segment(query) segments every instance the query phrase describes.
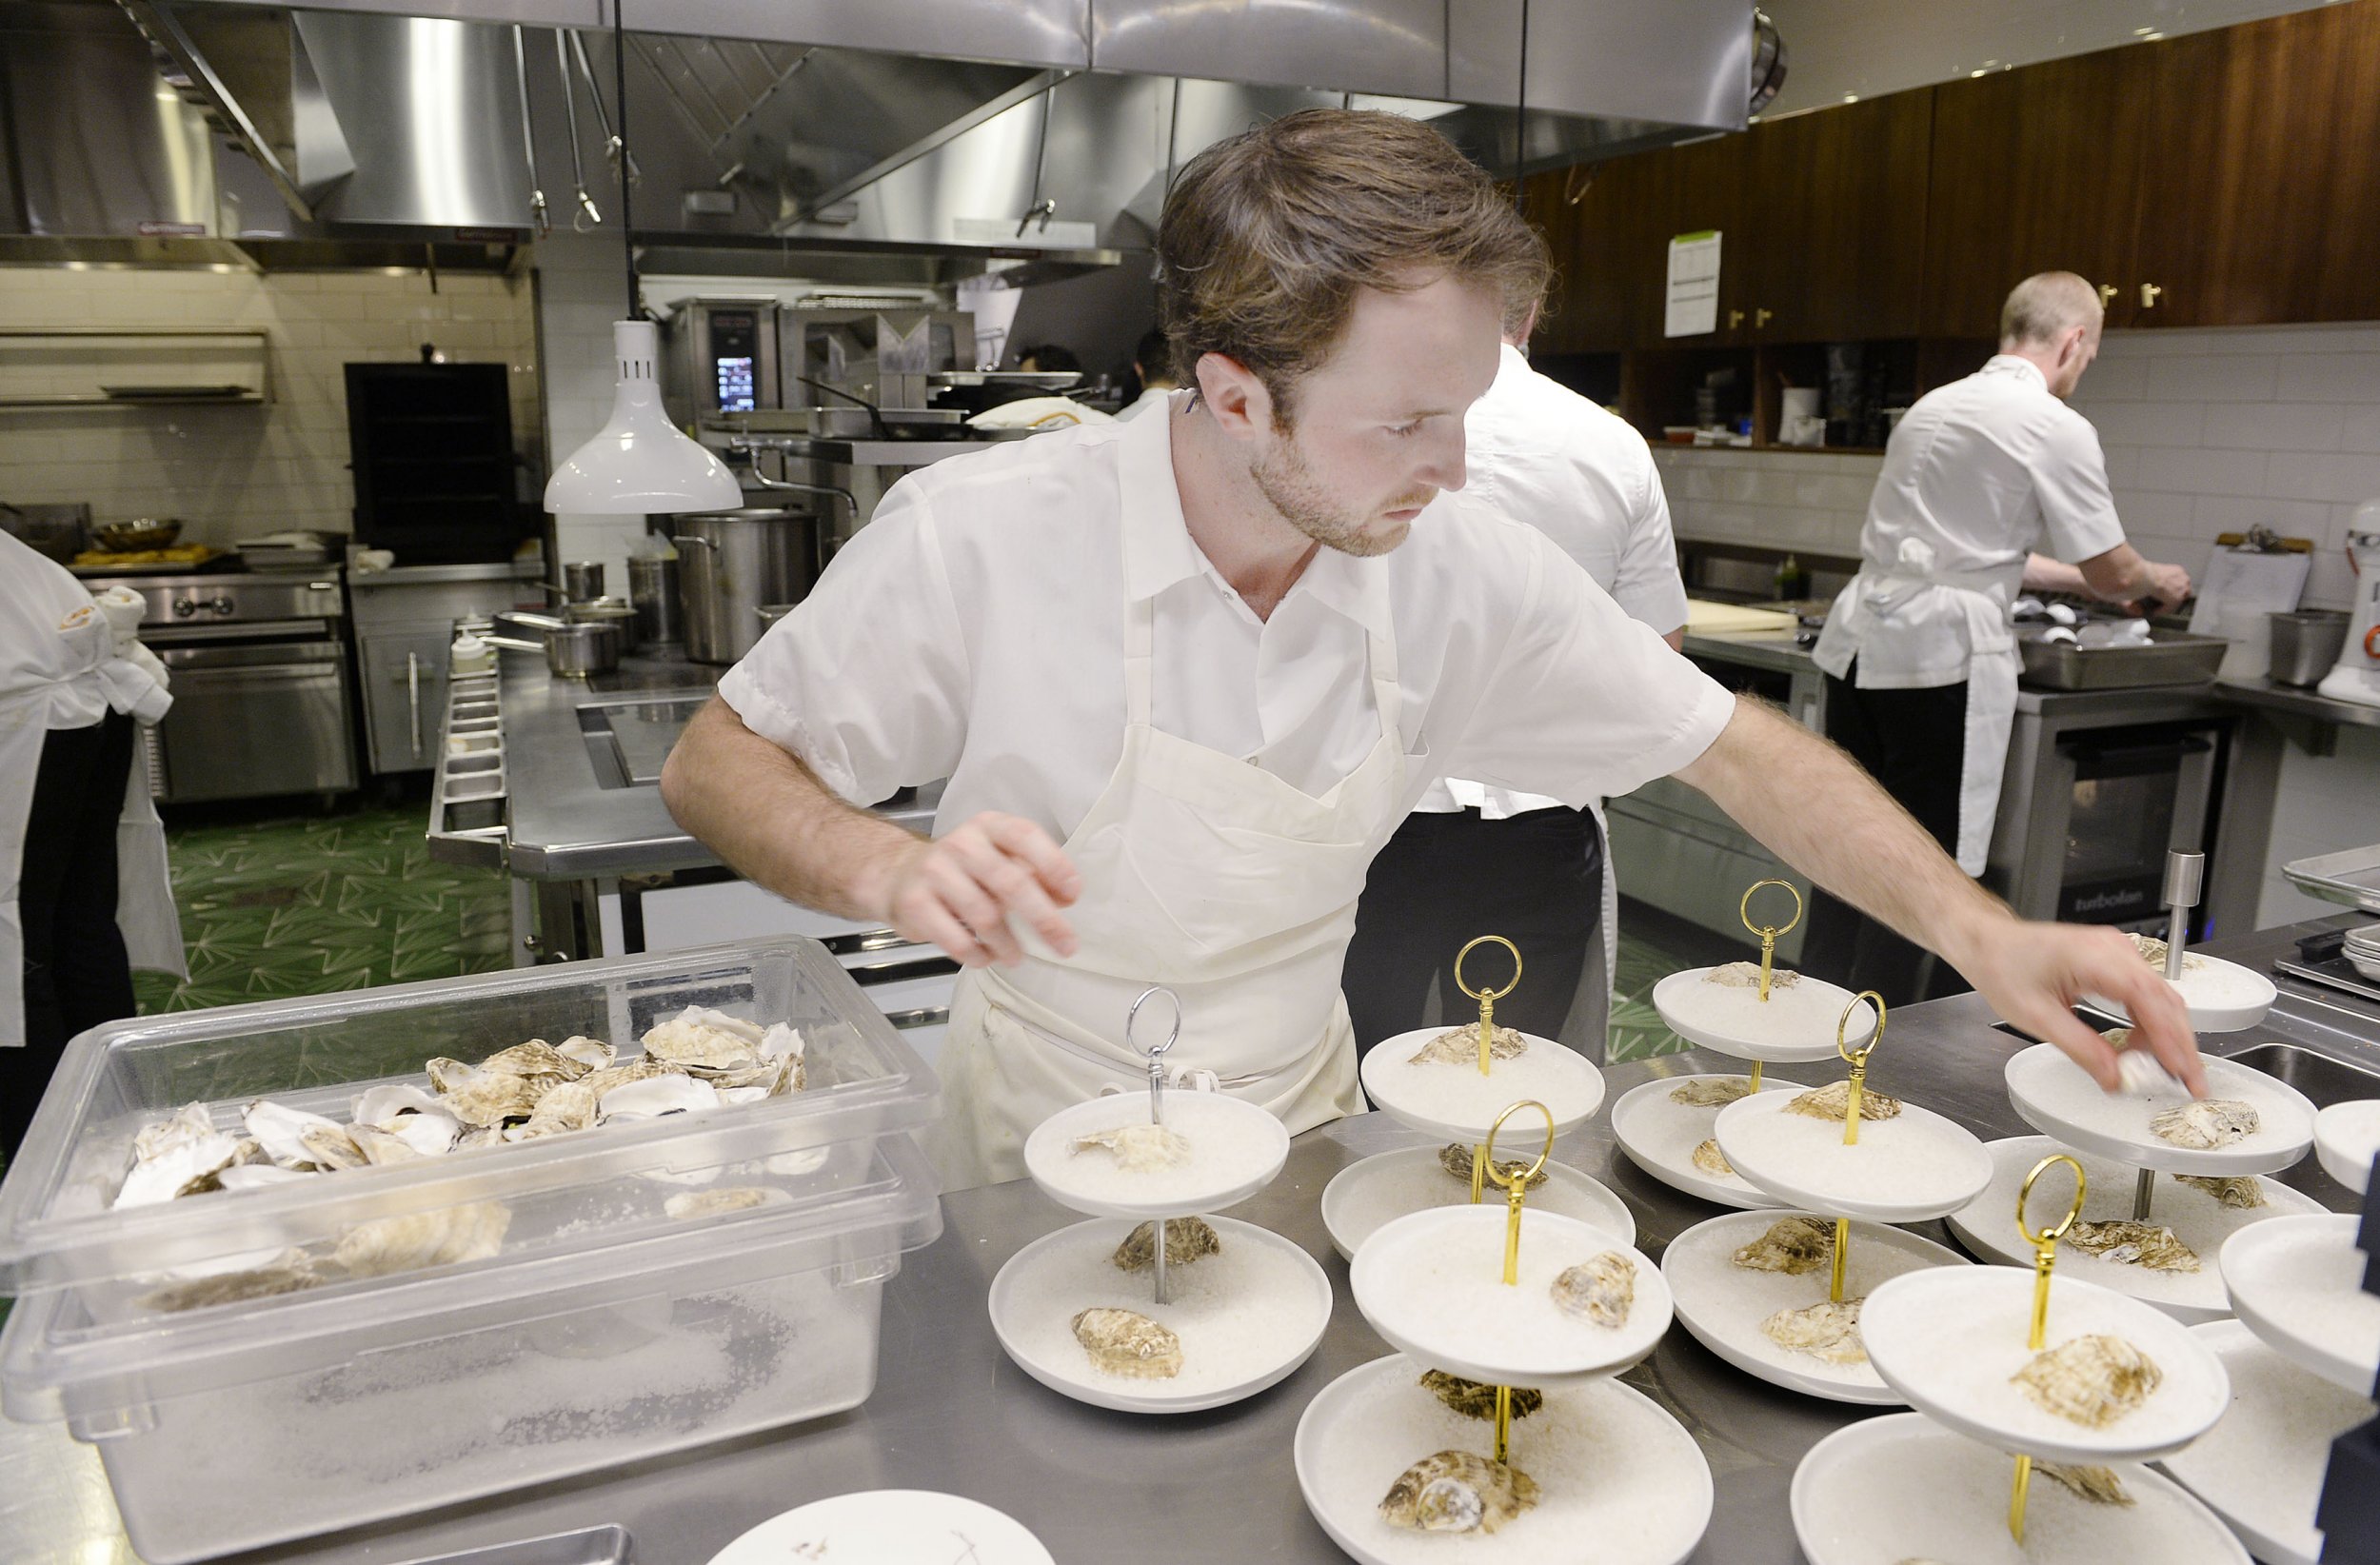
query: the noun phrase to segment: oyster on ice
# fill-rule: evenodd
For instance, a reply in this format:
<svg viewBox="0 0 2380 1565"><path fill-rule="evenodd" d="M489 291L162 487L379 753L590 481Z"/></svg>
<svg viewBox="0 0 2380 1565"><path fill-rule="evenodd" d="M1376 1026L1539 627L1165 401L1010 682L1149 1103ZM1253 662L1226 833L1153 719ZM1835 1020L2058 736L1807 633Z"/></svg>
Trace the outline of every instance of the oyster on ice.
<svg viewBox="0 0 2380 1565"><path fill-rule="evenodd" d="M2135 1265L2150 1270L2172 1273L2197 1273L2200 1269L2200 1258L2170 1227L2127 1219L2100 1221L2076 1220L2065 1238L2067 1242L2085 1252L2113 1263Z"/></svg>
<svg viewBox="0 0 2380 1565"><path fill-rule="evenodd" d="M1669 1095L1671 1102L1689 1107L1713 1107L1723 1106L1749 1096L1753 1090L1748 1077L1722 1076L1698 1078L1681 1082Z"/></svg>
<svg viewBox="0 0 2380 1565"><path fill-rule="evenodd" d="M1760 1238L1736 1249L1732 1263L1739 1268L1798 1276L1831 1265L1834 1246L1834 1225L1822 1219L1799 1214L1775 1220Z"/></svg>
<svg viewBox="0 0 2380 1565"><path fill-rule="evenodd" d="M2177 1174L2172 1177L2180 1183L2197 1190L2226 1208L2235 1210L2252 1210L2262 1208L2268 1204L2260 1180L2254 1177L2242 1176L2221 1177Z"/></svg>
<svg viewBox="0 0 2380 1565"><path fill-rule="evenodd" d="M1076 1337L1088 1354L1095 1368L1106 1374L1134 1378L1170 1378L1180 1372L1183 1360L1179 1336L1160 1323L1130 1310L1101 1307L1083 1310L1074 1317L1070 1325Z"/></svg>
<svg viewBox="0 0 2380 1565"><path fill-rule="evenodd" d="M1207 1221L1196 1217L1173 1218L1167 1221L1165 1252L1168 1267L1188 1264L1205 1256L1220 1253L1220 1235ZM1114 1265L1128 1273L1153 1268L1156 1257L1155 1221L1143 1221L1131 1231L1111 1257Z"/></svg>
<svg viewBox="0 0 2380 1565"><path fill-rule="evenodd" d="M1425 1532L1491 1534L1537 1504L1539 1491L1536 1482L1516 1467L1467 1452L1448 1450L1425 1457L1398 1476L1378 1506L1382 1517L1392 1526Z"/></svg>
<svg viewBox="0 0 2380 1565"><path fill-rule="evenodd" d="M1438 1156L1439 1164L1448 1174L1468 1184L1472 1176L1474 1150L1458 1141L1442 1147ZM1495 1166L1508 1179L1515 1178L1526 1170L1534 1159L1497 1159ZM1534 1190L1545 1183L1550 1175L1540 1167L1526 1182L1524 1190Z"/></svg>
<svg viewBox="0 0 2380 1565"><path fill-rule="evenodd" d="M1722 986L1757 989L1759 985L1760 963L1750 961L1739 961L1716 966L1706 973L1703 981ZM1794 987L1801 981L1801 975L1795 970L1772 967L1770 982L1771 990Z"/></svg>
<svg viewBox="0 0 2380 1565"><path fill-rule="evenodd" d="M1715 1139L1706 1139L1696 1147L1692 1155L1692 1160L1696 1168L1717 1177L1733 1177L1735 1173L1719 1148Z"/></svg>
<svg viewBox="0 0 2380 1565"><path fill-rule="evenodd" d="M676 1017L653 1026L641 1040L646 1056L685 1069L724 1070L758 1063L764 1027L704 1007L689 1006Z"/></svg>
<svg viewBox="0 0 2380 1565"><path fill-rule="evenodd" d="M1864 1298L1854 1298L1838 1303L1826 1299L1806 1307L1778 1311L1761 1323L1762 1333L1782 1348L1839 1366L1866 1363L1867 1357L1857 1323Z"/></svg>
<svg viewBox="0 0 2380 1565"><path fill-rule="evenodd" d="M1785 1106L1784 1111L1839 1122L1845 1118L1851 1089L1847 1080L1797 1094ZM1860 1097L1860 1117L1863 1121L1881 1121L1897 1117L1903 1111L1900 1100L1863 1087Z"/></svg>
<svg viewBox="0 0 2380 1565"><path fill-rule="evenodd" d="M501 1202L480 1201L454 1207L367 1221L349 1230L339 1239L332 1258L347 1273L356 1277L374 1277L440 1265L486 1258L498 1253L511 1215Z"/></svg>
<svg viewBox="0 0 2380 1565"><path fill-rule="evenodd" d="M2098 1334L2079 1337L2038 1354L2012 1379L2043 1410L2090 1428L2104 1428L2142 1406L2162 1381L2162 1372L2142 1351L2121 1337Z"/></svg>
<svg viewBox="0 0 2380 1565"><path fill-rule="evenodd" d="M2136 1503L2112 1469L2103 1466L2072 1465L2036 1461L2035 1470L2090 1503L2129 1507Z"/></svg>
<svg viewBox="0 0 2380 1565"><path fill-rule="evenodd" d="M1566 1313L1610 1329L1624 1325L1633 1303L1636 1267L1629 1257L1608 1250L1560 1273L1550 1285L1554 1303Z"/></svg>
<svg viewBox="0 0 2380 1565"><path fill-rule="evenodd" d="M263 1266L170 1283L138 1298L141 1307L166 1313L177 1313L214 1305L253 1300L308 1289L330 1279L305 1251L290 1248Z"/></svg>
<svg viewBox="0 0 2380 1565"><path fill-rule="evenodd" d="M2211 1150L2237 1143L2260 1130L2260 1116L2251 1105L2234 1099L2195 1099L2159 1113L2149 1121L2152 1132L2172 1144L2192 1150Z"/></svg>
<svg viewBox="0 0 2380 1565"><path fill-rule="evenodd" d="M1477 1064L1478 1048L1477 1022L1442 1033L1408 1059L1410 1063ZM1518 1058L1526 1052L1529 1043L1523 1034L1510 1027L1493 1026L1489 1053L1492 1060L1506 1060Z"/></svg>
<svg viewBox="0 0 2380 1565"><path fill-rule="evenodd" d="M1072 1148L1076 1155L1098 1148L1112 1153L1118 1169L1130 1173L1154 1172L1181 1166L1190 1160L1192 1149L1188 1139L1171 1127L1153 1123L1134 1123L1076 1137Z"/></svg>
<svg viewBox="0 0 2380 1565"><path fill-rule="evenodd" d="M1436 1369L1423 1372L1418 1383L1456 1414L1476 1419L1490 1420L1495 1416L1497 1386L1461 1378ZM1543 1392L1533 1388L1516 1387L1511 1389L1511 1413L1514 1419L1525 1418L1543 1407Z"/></svg>

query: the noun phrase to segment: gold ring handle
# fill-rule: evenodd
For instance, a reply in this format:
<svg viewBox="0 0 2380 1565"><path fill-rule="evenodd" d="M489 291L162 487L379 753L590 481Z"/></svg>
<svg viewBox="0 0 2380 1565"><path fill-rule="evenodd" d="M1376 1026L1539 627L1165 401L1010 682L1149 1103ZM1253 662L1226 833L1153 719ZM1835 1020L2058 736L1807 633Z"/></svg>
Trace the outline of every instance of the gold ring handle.
<svg viewBox="0 0 2380 1565"><path fill-rule="evenodd" d="M1556 1138L1556 1121L1547 1106L1534 1099L1515 1102L1504 1110L1493 1123L1483 1145L1482 1153L1487 1176L1508 1192L1517 1186L1524 1187L1541 1172L1550 1158ZM1497 1167L1493 1157L1496 1138L1507 1120L1516 1113L1533 1108L1544 1115L1546 1123L1544 1144L1535 1162L1509 1178Z"/></svg>
<svg viewBox="0 0 2380 1565"><path fill-rule="evenodd" d="M2064 1237L2078 1218L2083 1208L2088 1178L2080 1162L2070 1155L2059 1153L2040 1159L2021 1182L2016 1210L2016 1219L2020 1232L2029 1243L2038 1247L2053 1244ZM2031 1195L2038 1179L2054 1165L2062 1162L2073 1170L2076 1182L2072 1201L2064 1217L2053 1226L2035 1231L2028 1222L2026 1214Z"/></svg>
<svg viewBox="0 0 2380 1565"><path fill-rule="evenodd" d="M1883 1035L1888 1009L1882 996L1875 991L1868 990L1855 995L1846 1006L1838 1019L1836 1049L1839 1058L1855 1068L1863 1066ZM1873 1001L1876 1016L1876 1023L1865 1045L1854 1051L1847 1046L1848 1025L1862 1000Z"/></svg>
<svg viewBox="0 0 2380 1565"><path fill-rule="evenodd" d="M1739 903L1739 919L1751 933L1766 941L1772 941L1795 928L1804 915L1804 903L1800 892L1789 882L1778 879L1766 879L1755 882L1744 894ZM1749 915L1749 904L1755 893L1761 889L1773 886L1786 890L1795 901L1795 912L1791 920L1781 927L1773 928L1754 923Z"/></svg>
<svg viewBox="0 0 2380 1565"><path fill-rule="evenodd" d="M1520 979L1522 961L1517 946L1506 938L1496 935L1476 938L1465 944L1458 953L1454 968L1457 985L1465 996L1476 1000L1490 1001L1506 997L1516 989ZM1491 991L1476 990L1463 981L1462 971L1463 961L1477 947L1487 943L1500 944L1513 955L1516 966L1512 980L1504 987Z"/></svg>

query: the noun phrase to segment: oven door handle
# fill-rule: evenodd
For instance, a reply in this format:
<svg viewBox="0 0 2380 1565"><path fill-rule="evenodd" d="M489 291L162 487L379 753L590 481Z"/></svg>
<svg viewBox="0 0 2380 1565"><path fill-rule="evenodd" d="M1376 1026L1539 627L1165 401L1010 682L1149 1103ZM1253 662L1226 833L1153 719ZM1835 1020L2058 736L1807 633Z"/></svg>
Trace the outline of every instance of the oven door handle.
<svg viewBox="0 0 2380 1565"><path fill-rule="evenodd" d="M2213 747L2210 740L2190 736L2146 743L2103 745L2087 743L2071 743L2059 746L2073 762L2076 782L2150 775L2174 767L2186 757L2209 753Z"/></svg>

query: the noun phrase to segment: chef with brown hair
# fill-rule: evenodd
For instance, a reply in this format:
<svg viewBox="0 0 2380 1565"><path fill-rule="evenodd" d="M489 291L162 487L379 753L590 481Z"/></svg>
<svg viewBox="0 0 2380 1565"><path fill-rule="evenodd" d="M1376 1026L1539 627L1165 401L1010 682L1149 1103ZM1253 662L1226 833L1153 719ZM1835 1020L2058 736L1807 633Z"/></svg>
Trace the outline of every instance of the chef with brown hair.
<svg viewBox="0 0 2380 1565"><path fill-rule="evenodd" d="M786 897L937 943L963 963L940 1067L946 1103L933 1151L951 1188L1020 1177L1024 1136L1052 1111L1146 1076L1121 1036L1131 1000L1152 982L1179 991L1185 1021L1167 1065L1271 1110L1297 1132L1362 1107L1339 972L1369 861L1433 781L1452 775L1555 797L1573 806L1672 774L1704 790L1784 858L1956 962L2013 1022L2057 1041L2112 1086L2114 1055L2068 1007L2088 990L2132 1004L2141 1037L2192 1083L2201 1072L2182 1007L2116 934L2023 922L1977 888L1840 753L1767 708L1738 702L1627 615L1540 531L1465 502L1464 413L1495 378L1506 309L1543 291L1545 250L1484 174L1426 125L1386 112L1304 110L1202 151L1169 191L1158 242L1161 320L1185 387L1160 416L1064 430L926 466L898 485L805 600L729 674L668 759L662 787L674 815L743 875ZM912 834L859 807L905 784L948 779L934 838Z"/></svg>

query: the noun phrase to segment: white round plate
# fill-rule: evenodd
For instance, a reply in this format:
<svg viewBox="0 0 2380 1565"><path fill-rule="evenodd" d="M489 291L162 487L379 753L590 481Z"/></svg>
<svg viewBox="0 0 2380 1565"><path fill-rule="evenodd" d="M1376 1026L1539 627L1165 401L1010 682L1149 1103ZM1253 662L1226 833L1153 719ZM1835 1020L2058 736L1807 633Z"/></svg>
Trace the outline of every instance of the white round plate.
<svg viewBox="0 0 2380 1565"><path fill-rule="evenodd" d="M1153 1302L1154 1272L1123 1273L1109 1258L1136 1225L1127 1219L1102 1219L1080 1223L1048 1235L1019 1251L995 1276L987 1300L994 1332L1010 1357L1035 1380L1076 1400L1119 1411L1156 1414L1197 1412L1236 1402L1269 1388L1298 1369L1318 1347L1333 1308L1330 1285L1319 1265L1298 1245L1260 1227L1225 1218L1208 1218L1222 1246L1217 1254L1169 1269L1169 1303ZM1182 1342L1183 1371L1173 1379L1139 1379L1109 1375L1096 1369L1071 1331L1071 1320L1082 1309L1104 1306L1134 1310L1175 1331Z"/></svg>
<svg viewBox="0 0 2380 1565"><path fill-rule="evenodd" d="M2225 1363L2231 1389L2231 1406L2215 1427L2187 1449L2162 1459L2163 1468L2230 1524L2257 1557L2271 1565L2317 1565L2323 1535L2314 1521L2333 1438L2373 1416L2372 1403L2299 1369L2263 1343L2237 1320L2223 1320L2192 1329Z"/></svg>
<svg viewBox="0 0 2380 1565"><path fill-rule="evenodd" d="M2169 1174L2157 1173L2149 1221L2168 1227L2200 1258L2195 1273L2155 1271L2089 1254L2067 1242L2057 1252L2056 1276L2103 1285L2152 1304L2186 1324L2228 1318L2232 1312L2217 1258L2231 1236L2249 1225L2272 1218L2323 1211L2318 1201L2272 1179L2259 1179L2266 1206L2245 1210L2231 1208ZM2061 1146L2046 1136L2010 1138L1986 1144L1994 1167L1992 1181L1974 1200L1946 1219L1962 1243L1990 1261L2032 1269L2034 1250L2017 1232L2014 1201L2025 1176L2042 1159L2063 1151L2082 1163L2086 1177L2085 1218L2095 1222L2132 1218L2137 1169ZM2033 1216L2035 1221L2055 1221L2069 1197L2068 1174L2053 1173L2036 1187Z"/></svg>
<svg viewBox="0 0 2380 1565"><path fill-rule="evenodd" d="M1286 1159L1290 1139L1283 1124L1264 1108L1220 1093L1180 1091L1164 1095L1165 1124L1184 1135L1192 1144L1191 1161L1180 1167L1126 1175L1104 1149L1074 1151L1076 1138L1150 1119L1147 1094L1136 1091L1080 1102L1048 1117L1029 1134L1023 1151L1027 1171L1046 1196L1070 1208L1099 1217L1142 1218L1225 1209L1262 1190L1278 1176Z"/></svg>
<svg viewBox="0 0 2380 1565"><path fill-rule="evenodd" d="M1706 983L1711 966L1673 973L1656 983L1650 998L1665 1023L1686 1040L1735 1058L1775 1062L1809 1062L1837 1056L1836 1029L1844 1010L1856 998L1851 991L1803 974L1793 987L1780 990L1773 984L1769 1001L1760 1001L1754 989ZM1845 1033L1844 1045L1855 1050L1874 1030L1874 1006L1863 1001Z"/></svg>
<svg viewBox="0 0 2380 1565"><path fill-rule="evenodd" d="M707 1565L784 1565L788 1561L818 1558L866 1560L871 1565L946 1565L956 1557L983 1565L1054 1565L1053 1555L1024 1527L1002 1512L962 1496L931 1491L878 1490L842 1495L786 1511L750 1529L711 1558Z"/></svg>
<svg viewBox="0 0 2380 1565"><path fill-rule="evenodd" d="M1661 1260L1678 1321L1716 1356L1757 1378L1805 1395L1850 1403L1897 1406L1901 1400L1866 1363L1837 1365L1780 1347L1763 1333L1762 1323L1778 1311L1819 1303L1828 1298L1831 1277L1828 1265L1797 1276L1741 1268L1732 1262L1735 1251L1760 1238L1775 1221L1796 1215L1779 1210L1728 1214L1694 1226L1671 1241ZM1846 1298L1860 1298L1889 1278L1928 1266L1966 1266L1967 1259L1951 1249L1897 1228L1854 1221L1846 1278Z"/></svg>
<svg viewBox="0 0 2380 1565"><path fill-rule="evenodd" d="M1438 1147L1404 1148L1369 1157L1344 1168L1330 1180L1321 1197L1320 1213L1338 1254L1350 1261L1365 1238L1391 1219L1436 1207L1471 1204L1469 1181L1450 1176L1439 1162ZM1616 1195L1582 1171L1559 1161L1547 1162L1545 1182L1527 1192L1529 1207L1577 1218L1633 1244L1636 1237L1636 1219ZM1503 1209L1504 1190L1489 1181L1483 1192L1483 1202Z"/></svg>
<svg viewBox="0 0 2380 1565"><path fill-rule="evenodd" d="M1746 1179L1788 1206L1829 1215L1866 1218L1886 1223L1930 1220L1967 1204L1991 1178L1991 1162L1978 1137L1946 1117L1907 1101L1892 1119L1860 1121L1856 1144L1844 1145L1842 1121L1786 1112L1792 1096L1762 1093L1725 1106L1715 1122L1714 1136L1731 1165Z"/></svg>
<svg viewBox="0 0 2380 1565"><path fill-rule="evenodd" d="M2008 1455L1936 1426L1918 1413L1872 1417L1838 1430L1811 1449L1795 1471L1790 1494L1794 1527L1808 1565L1901 1565L1913 1559L1956 1560L1962 1565L2107 1565L2113 1561L2157 1561L2159 1565L2250 1565L2248 1554L2218 1517L2171 1479L2144 1466L2123 1465L2117 1474L2134 1504L2121 1507L2087 1502L2036 1471L2028 1492L2026 1544L2014 1542L2006 1525L2014 1468Z"/></svg>
<svg viewBox="0 0 2380 1565"><path fill-rule="evenodd" d="M1549 1388L1618 1373L1648 1356L1673 1318L1669 1290L1653 1262L1615 1235L1551 1212L1524 1209L1516 1285L1501 1283L1508 1213L1504 1205L1465 1205L1415 1213L1384 1224L1357 1251L1349 1282L1359 1312L1390 1346L1430 1367L1482 1383ZM1562 1311L1550 1295L1557 1275L1600 1253L1617 1250L1636 1265L1633 1302L1621 1325L1610 1328Z"/></svg>
<svg viewBox="0 0 2380 1565"><path fill-rule="evenodd" d="M1576 1049L1526 1033L1529 1048L1517 1059L1494 1061L1489 1075L1482 1077L1474 1063L1413 1062L1412 1057L1449 1028L1438 1027L1398 1034L1373 1047L1363 1058L1359 1073L1363 1088L1373 1103L1398 1122L1431 1137L1477 1142L1503 1112L1517 1102L1533 1099L1544 1103L1554 1116L1556 1135L1565 1134L1590 1119L1603 1100L1605 1087L1599 1069ZM1531 1110L1513 1116L1497 1144L1498 1159L1525 1156L1533 1159L1544 1140L1544 1119Z"/></svg>
<svg viewBox="0 0 2380 1565"><path fill-rule="evenodd" d="M2362 1099L2330 1105L2317 1112L2314 1129L2316 1152L2322 1167L2333 1179L2359 1194L2366 1193L2374 1157L2380 1154L2380 1099Z"/></svg>
<svg viewBox="0 0 2380 1565"><path fill-rule="evenodd" d="M1689 1195L1721 1205L1742 1209L1772 1208L1781 1204L1737 1175L1715 1176L1694 1163L1693 1151L1711 1135L1721 1107L1698 1107L1676 1103L1669 1095L1686 1082L1744 1080L1739 1073L1659 1078L1632 1088L1614 1103L1611 1119L1614 1138L1623 1153L1649 1176ZM1763 1091L1802 1090L1806 1083L1788 1081L1764 1074Z"/></svg>
<svg viewBox="0 0 2380 1565"><path fill-rule="evenodd" d="M2380 1374L2380 1298L2361 1290L2368 1256L2354 1245L2360 1219L2357 1216L2324 1214L2282 1218L2247 1228L2225 1243L2219 1266L2237 1317L2270 1346L2305 1369L2339 1386L2368 1397Z"/></svg>
<svg viewBox="0 0 2380 1565"><path fill-rule="evenodd" d="M2006 1451L2060 1462L2093 1463L2148 1459L2182 1448L2211 1426L2228 1405L2230 1393L2220 1359L2180 1323L2143 1302L2092 1284L2053 1277L2044 1352L2085 1335L2112 1335L2136 1346L2163 1374L2143 1405L2102 1428L2092 1428L2038 1407L2012 1378L2036 1356L2027 1345L2034 1284L2032 1275L1996 1267L1928 1268L1890 1280L1872 1293L1862 1314L1862 1333L1874 1369L1912 1407L1961 1434Z"/></svg>
<svg viewBox="0 0 2380 1565"><path fill-rule="evenodd" d="M1455 1414L1418 1385L1421 1365L1393 1355L1353 1369L1318 1393L1299 1420L1292 1450L1299 1486L1309 1510L1336 1544L1364 1565L1440 1565L1457 1556L1469 1565L1540 1565L1549 1560L1578 1558L1589 1548L1597 1565L1676 1565L1694 1552L1709 1524L1715 1493L1708 1464L1690 1433L1649 1398L1615 1379L1546 1390L1544 1406L1512 1424L1508 1457L1540 1486L1539 1503L1493 1534L1452 1538L1391 1527L1379 1515L1378 1502L1405 1468L1440 1450L1460 1449L1485 1456L1493 1449L1490 1423Z"/></svg>
<svg viewBox="0 0 2380 1565"><path fill-rule="evenodd" d="M2190 1101L2177 1083L2163 1082L2146 1090L2103 1091L2082 1068L2053 1044L2039 1042L2010 1058L2003 1073L2013 1108L2030 1125L2066 1145L2138 1167L2211 1176L2268 1174L2289 1168L2302 1159L2313 1142L2314 1106L2292 1087L2251 1067L2211 1055L2203 1060L2211 1097L2246 1102L2259 1114L2259 1128L2233 1145L2209 1150L2185 1148L2167 1141L2149 1129L2153 1116Z"/></svg>
<svg viewBox="0 0 2380 1565"><path fill-rule="evenodd" d="M2184 1000L2193 1031L2218 1034L2242 1030L2261 1022L2277 996L2277 987L2269 976L2239 964L2188 951L2185 961L2206 965L2187 969L2180 984L2166 981ZM2092 995L2086 1000L2091 1006L2129 1023L2131 1015L2125 1006L2104 997ZM2220 984L2225 992L2222 996L2208 996L2200 986L2210 983Z"/></svg>

